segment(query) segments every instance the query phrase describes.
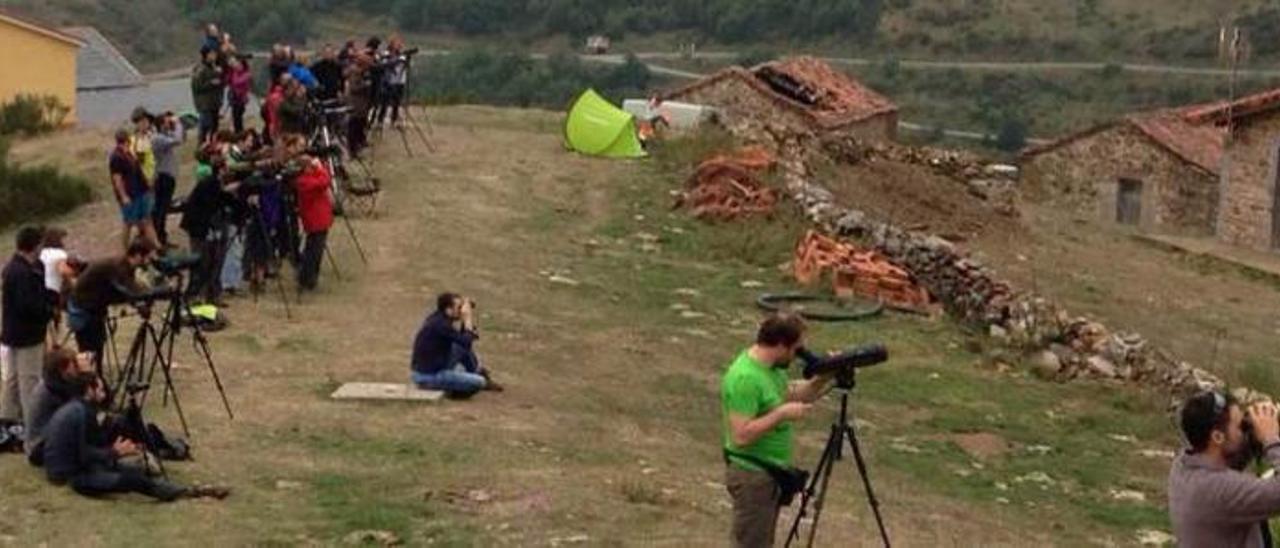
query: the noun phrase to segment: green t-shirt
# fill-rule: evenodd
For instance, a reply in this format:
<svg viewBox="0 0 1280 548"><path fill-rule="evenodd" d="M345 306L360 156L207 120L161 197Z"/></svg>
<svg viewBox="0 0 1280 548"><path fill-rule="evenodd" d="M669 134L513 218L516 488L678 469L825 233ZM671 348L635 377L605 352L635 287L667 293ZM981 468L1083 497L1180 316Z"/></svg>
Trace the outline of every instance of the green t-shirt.
<svg viewBox="0 0 1280 548"><path fill-rule="evenodd" d="M776 368L753 359L747 351L743 351L728 368L722 380L721 390L723 431L723 447L733 453L745 454L782 467L789 467L792 460L792 425L788 422L782 422L750 445L740 448L733 443L729 418L730 413L756 418L764 415L786 402L788 378L785 369ZM730 456L730 460L737 467L749 470L760 470L760 467Z"/></svg>

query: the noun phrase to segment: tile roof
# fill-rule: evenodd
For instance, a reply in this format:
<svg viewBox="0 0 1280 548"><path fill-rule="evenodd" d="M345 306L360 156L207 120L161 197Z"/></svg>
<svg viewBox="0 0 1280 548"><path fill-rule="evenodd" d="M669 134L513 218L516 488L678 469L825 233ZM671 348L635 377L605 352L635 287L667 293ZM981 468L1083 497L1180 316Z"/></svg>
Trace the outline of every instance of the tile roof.
<svg viewBox="0 0 1280 548"><path fill-rule="evenodd" d="M1158 145L1187 162L1211 173L1218 173L1225 146L1225 129L1211 123L1204 123L1195 115L1211 105L1194 105L1173 109L1166 109L1129 115L1119 120L1103 123L1045 144L1028 148L1021 154L1024 158L1041 154L1122 125L1133 127Z"/></svg>
<svg viewBox="0 0 1280 548"><path fill-rule="evenodd" d="M816 101L811 107L823 121L825 125L838 125L875 116L881 114L897 111L898 107L889 99L865 86L846 74L833 69L828 63L813 57L803 56L765 63L752 70L758 75L764 70L770 69L789 76L815 93Z"/></svg>
<svg viewBox="0 0 1280 548"><path fill-rule="evenodd" d="M1249 95L1232 101L1221 101L1190 107L1187 113L1188 118L1198 123L1212 122L1217 123L1225 121L1229 113L1232 118L1241 118L1268 111L1280 105L1280 88Z"/></svg>
<svg viewBox="0 0 1280 548"><path fill-rule="evenodd" d="M77 90L93 90L139 86L146 83L146 79L110 41L93 27L69 27L62 30L67 33L79 37L86 45L80 49L77 58L77 73L76 86Z"/></svg>
<svg viewBox="0 0 1280 548"><path fill-rule="evenodd" d="M672 100L730 79L736 79L753 88L782 108L796 111L816 125L828 130L883 114L895 112L899 109L893 102L822 61L811 57L794 57L762 64L749 70L736 66L726 68L698 81L664 95L663 99ZM785 75L793 81L811 101L803 100L776 88L763 78L770 73Z"/></svg>

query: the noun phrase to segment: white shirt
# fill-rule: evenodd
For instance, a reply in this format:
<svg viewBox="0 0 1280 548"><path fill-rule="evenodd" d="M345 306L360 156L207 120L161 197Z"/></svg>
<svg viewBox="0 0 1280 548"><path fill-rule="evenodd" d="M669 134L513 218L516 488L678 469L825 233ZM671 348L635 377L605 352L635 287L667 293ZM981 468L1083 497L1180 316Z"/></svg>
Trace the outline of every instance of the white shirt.
<svg viewBox="0 0 1280 548"><path fill-rule="evenodd" d="M64 249L44 248L41 252L39 257L44 266L45 284L47 288L55 292L61 292L63 280L59 267L61 263L68 259L69 255Z"/></svg>

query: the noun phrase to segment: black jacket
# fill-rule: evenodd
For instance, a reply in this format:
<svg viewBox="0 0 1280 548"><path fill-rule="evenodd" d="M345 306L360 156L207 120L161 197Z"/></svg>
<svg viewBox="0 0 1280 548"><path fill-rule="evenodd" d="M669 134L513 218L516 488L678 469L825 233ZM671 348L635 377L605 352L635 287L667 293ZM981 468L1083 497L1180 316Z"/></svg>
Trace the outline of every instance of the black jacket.
<svg viewBox="0 0 1280 548"><path fill-rule="evenodd" d="M45 288L43 266L39 261L29 262L20 255L15 254L0 274L0 343L7 346L23 348L41 344L45 340L47 326L53 315L55 296Z"/></svg>
<svg viewBox="0 0 1280 548"><path fill-rule="evenodd" d="M340 93L343 80L342 67L336 60L323 59L311 65L310 70L320 84L320 88L315 94L322 99L333 99L338 97Z"/></svg>
<svg viewBox="0 0 1280 548"><path fill-rule="evenodd" d="M216 176L210 176L199 180L184 202L183 207L183 215L179 226L195 240L204 240L211 231L220 230L227 221L226 209L233 197L222 190L222 184Z"/></svg>
<svg viewBox="0 0 1280 548"><path fill-rule="evenodd" d="M65 482L78 475L89 472L96 467L111 466L116 458L110 447L97 444L103 439L96 416L96 409L82 399L74 399L60 407L47 424L44 432L43 461L47 476L53 482Z"/></svg>
<svg viewBox="0 0 1280 548"><path fill-rule="evenodd" d="M479 337L476 332L459 330L452 325L452 321L444 313L437 311L427 317L414 338L411 369L421 374L436 374L450 366L448 360L453 346L457 345L469 350L474 342Z"/></svg>

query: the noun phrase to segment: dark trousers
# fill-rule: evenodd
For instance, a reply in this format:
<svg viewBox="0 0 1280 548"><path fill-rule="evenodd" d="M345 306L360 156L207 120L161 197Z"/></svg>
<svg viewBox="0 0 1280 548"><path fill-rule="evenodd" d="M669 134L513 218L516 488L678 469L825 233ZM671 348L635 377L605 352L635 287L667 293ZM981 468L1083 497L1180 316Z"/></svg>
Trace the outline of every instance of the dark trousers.
<svg viewBox="0 0 1280 548"><path fill-rule="evenodd" d="M69 326L72 328L79 352L91 352L94 356L94 364L97 371L101 374L104 361L104 350L107 339L106 312L91 312L85 311L82 318L77 321L69 321Z"/></svg>
<svg viewBox="0 0 1280 548"><path fill-rule="evenodd" d="M220 277L225 251L224 241L220 239L199 238L190 236L190 248L200 255L200 262L192 271L187 293L188 297L200 299L207 303L214 303L220 300L222 290Z"/></svg>
<svg viewBox="0 0 1280 548"><path fill-rule="evenodd" d="M99 466L95 466L88 471L72 477L66 482L74 491L82 495L94 497L118 493L137 493L164 500L173 500L183 492L182 488L163 480L150 478L140 470L128 467L120 467L115 469Z"/></svg>
<svg viewBox="0 0 1280 548"><path fill-rule="evenodd" d="M321 263L326 249L327 231L307 233L304 246L298 281L301 288L308 290L314 290L317 285Z"/></svg>
<svg viewBox="0 0 1280 548"><path fill-rule="evenodd" d="M158 240L162 246L168 245L167 218L171 208L176 186L176 181L173 175L165 173L157 173L155 185L155 202L152 214L152 219Z"/></svg>
<svg viewBox="0 0 1280 548"><path fill-rule="evenodd" d="M244 117L247 104L242 103L231 102L231 111L234 133L239 134L244 131Z"/></svg>
<svg viewBox="0 0 1280 548"><path fill-rule="evenodd" d="M218 131L219 121L219 110L213 110L209 111L199 111L199 143L205 143L209 137Z"/></svg>
<svg viewBox="0 0 1280 548"><path fill-rule="evenodd" d="M348 120L347 144L350 154L357 155L368 145L367 134L367 110L363 112L353 111Z"/></svg>
<svg viewBox="0 0 1280 548"><path fill-rule="evenodd" d="M378 107L377 118L379 126L385 121L387 111L391 110L391 117L393 124L399 120L401 106L403 102L406 88L405 84L388 84L383 94Z"/></svg>

